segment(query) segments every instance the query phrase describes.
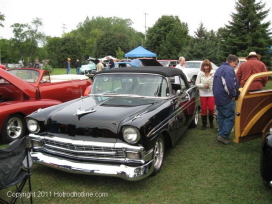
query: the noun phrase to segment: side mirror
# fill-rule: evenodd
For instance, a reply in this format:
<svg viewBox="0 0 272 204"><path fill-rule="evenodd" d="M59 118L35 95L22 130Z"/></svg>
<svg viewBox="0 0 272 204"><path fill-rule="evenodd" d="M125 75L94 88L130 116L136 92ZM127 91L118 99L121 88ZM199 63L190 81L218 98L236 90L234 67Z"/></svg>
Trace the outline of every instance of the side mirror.
<svg viewBox="0 0 272 204"><path fill-rule="evenodd" d="M182 93L182 92L179 88L176 92L176 95L181 95Z"/></svg>

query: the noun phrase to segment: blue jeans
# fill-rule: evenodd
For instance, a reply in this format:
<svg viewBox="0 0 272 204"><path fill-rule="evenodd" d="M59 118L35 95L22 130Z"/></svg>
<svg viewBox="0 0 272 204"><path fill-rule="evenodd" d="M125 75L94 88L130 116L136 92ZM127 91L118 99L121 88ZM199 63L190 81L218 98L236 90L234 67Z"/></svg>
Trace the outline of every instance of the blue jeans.
<svg viewBox="0 0 272 204"><path fill-rule="evenodd" d="M233 100L227 104L223 105L217 105L216 108L218 112L217 119L218 121L219 131L218 135L222 136L223 138L228 139L229 136L234 125L235 119L235 114L236 102L237 101Z"/></svg>
<svg viewBox="0 0 272 204"><path fill-rule="evenodd" d="M66 68L66 70L67 74L71 74L71 68Z"/></svg>
<svg viewBox="0 0 272 204"><path fill-rule="evenodd" d="M76 72L79 76L80 73L79 72L80 68L76 68Z"/></svg>

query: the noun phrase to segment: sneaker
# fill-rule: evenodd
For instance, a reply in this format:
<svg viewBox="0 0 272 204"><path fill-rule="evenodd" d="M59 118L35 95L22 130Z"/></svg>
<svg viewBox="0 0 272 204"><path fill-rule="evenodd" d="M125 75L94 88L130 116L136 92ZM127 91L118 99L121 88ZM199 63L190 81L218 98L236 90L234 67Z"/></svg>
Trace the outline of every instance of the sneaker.
<svg viewBox="0 0 272 204"><path fill-rule="evenodd" d="M230 144L229 140L222 137L223 136L218 135L217 138L218 141L226 145Z"/></svg>

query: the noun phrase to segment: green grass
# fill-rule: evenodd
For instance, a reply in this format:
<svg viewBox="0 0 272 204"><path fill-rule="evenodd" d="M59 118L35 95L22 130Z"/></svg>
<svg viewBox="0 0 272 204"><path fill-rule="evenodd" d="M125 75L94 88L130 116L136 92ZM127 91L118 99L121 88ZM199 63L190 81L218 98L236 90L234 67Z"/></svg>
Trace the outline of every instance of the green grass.
<svg viewBox="0 0 272 204"><path fill-rule="evenodd" d="M53 68L52 74L51 72L50 75L55 75L66 74L66 68ZM72 67L71 74L76 74L76 70L77 69L73 68Z"/></svg>
<svg viewBox="0 0 272 204"><path fill-rule="evenodd" d="M150 177L138 182L130 182L116 178L84 175L77 175L64 172L53 169L37 164L32 168L32 186L35 193L34 202L39 204L64 203L121 203L176 204L196 203L209 204L214 203L218 204L235 203L272 203L271 190L265 188L262 182L259 170L260 156L260 139L240 144L233 143L227 146L218 143L215 139L217 133L215 129L207 129L201 132L199 123L197 128L188 130L187 132L172 149L167 151L166 154L163 167L160 173L154 177ZM88 194L100 195L100 197L91 197L77 196L72 198L60 196L64 193L70 193L75 192ZM5 192L1 191L0 197L6 197Z"/></svg>

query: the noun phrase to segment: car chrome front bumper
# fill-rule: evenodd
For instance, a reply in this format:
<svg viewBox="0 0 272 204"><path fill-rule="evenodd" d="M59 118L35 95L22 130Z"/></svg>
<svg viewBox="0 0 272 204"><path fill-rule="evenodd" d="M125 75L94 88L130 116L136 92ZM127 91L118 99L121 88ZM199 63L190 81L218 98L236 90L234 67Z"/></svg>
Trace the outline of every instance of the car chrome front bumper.
<svg viewBox="0 0 272 204"><path fill-rule="evenodd" d="M119 177L119 178L131 181L135 181L143 179L149 176L153 172L154 166L152 160L145 164L141 166L133 167L122 164L113 164L93 163L89 162L85 163L65 159L54 156L54 157L43 153L37 152L32 152L31 154L33 161L37 162L50 167L69 172L73 173L93 175Z"/></svg>

